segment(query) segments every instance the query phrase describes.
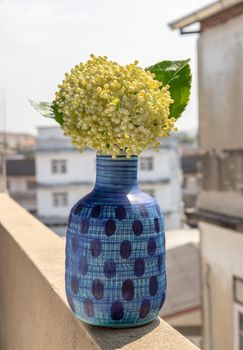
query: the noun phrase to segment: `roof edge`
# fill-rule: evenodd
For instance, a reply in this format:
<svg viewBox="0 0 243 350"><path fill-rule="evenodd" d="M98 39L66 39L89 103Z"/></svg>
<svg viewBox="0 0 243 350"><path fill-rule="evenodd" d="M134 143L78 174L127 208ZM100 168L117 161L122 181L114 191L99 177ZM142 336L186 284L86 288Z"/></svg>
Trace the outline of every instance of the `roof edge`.
<svg viewBox="0 0 243 350"><path fill-rule="evenodd" d="M224 0L220 1L220 0L208 5L181 18L177 20L173 21L168 24L169 27L174 30L177 29L183 29L183 28L193 24L201 21L222 11L231 7L243 1L241 0Z"/></svg>

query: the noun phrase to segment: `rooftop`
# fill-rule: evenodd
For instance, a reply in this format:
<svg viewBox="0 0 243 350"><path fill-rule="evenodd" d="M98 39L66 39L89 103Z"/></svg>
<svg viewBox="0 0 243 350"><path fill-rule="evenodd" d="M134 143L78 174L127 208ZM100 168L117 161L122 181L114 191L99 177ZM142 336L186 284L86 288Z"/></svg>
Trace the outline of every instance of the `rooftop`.
<svg viewBox="0 0 243 350"><path fill-rule="evenodd" d="M35 162L34 158L29 158L31 159L7 159L6 162L6 175L9 176L17 176L15 177L22 176L35 176Z"/></svg>
<svg viewBox="0 0 243 350"><path fill-rule="evenodd" d="M178 29L182 30L182 29L195 23L200 22L210 17L218 14L223 11L228 9L235 5L242 3L242 0L222 0L220 1L216 1L211 4L191 13L185 16L170 23L169 24L170 28L173 29Z"/></svg>

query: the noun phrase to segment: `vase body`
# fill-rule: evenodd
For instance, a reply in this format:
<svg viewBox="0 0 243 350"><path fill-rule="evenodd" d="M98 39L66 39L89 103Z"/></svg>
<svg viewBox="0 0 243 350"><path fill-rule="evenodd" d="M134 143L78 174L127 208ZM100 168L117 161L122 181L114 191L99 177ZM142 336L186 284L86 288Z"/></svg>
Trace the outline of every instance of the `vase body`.
<svg viewBox="0 0 243 350"><path fill-rule="evenodd" d="M155 199L139 189L137 181L137 157L132 157L128 159L124 156L120 156L113 160L110 156L97 156L97 165L96 183L93 191L76 203L70 212L66 240L66 269L65 278L67 299L72 310L76 317L87 323L100 326L115 327L127 327L138 326L149 322L156 318L164 302L166 290L165 250L164 222L159 206Z"/></svg>

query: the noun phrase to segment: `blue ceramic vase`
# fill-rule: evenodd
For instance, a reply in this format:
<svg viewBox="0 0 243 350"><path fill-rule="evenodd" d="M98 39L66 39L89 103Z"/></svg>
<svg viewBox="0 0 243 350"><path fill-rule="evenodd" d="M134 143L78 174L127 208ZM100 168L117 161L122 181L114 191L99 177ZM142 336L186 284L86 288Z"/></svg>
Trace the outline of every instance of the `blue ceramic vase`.
<svg viewBox="0 0 243 350"><path fill-rule="evenodd" d="M96 181L93 191L76 203L70 213L66 241L66 271L65 278L67 299L72 310L78 319L93 325L118 328L137 326L148 323L156 318L165 300L166 284L164 223L159 206L155 199L139 189L137 178L137 166L138 158L134 156L128 159L124 156L120 156L113 160L110 156L97 156L97 172Z"/></svg>

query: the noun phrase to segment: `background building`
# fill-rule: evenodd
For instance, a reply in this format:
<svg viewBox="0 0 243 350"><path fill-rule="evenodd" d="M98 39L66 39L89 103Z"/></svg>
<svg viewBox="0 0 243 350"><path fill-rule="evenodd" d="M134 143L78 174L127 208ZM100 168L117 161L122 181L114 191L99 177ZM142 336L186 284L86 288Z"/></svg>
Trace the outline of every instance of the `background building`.
<svg viewBox="0 0 243 350"><path fill-rule="evenodd" d="M6 160L7 189L11 197L12 197L27 210L34 214L36 213L36 189L35 166L35 159L33 158L29 159L21 158L15 156L15 158Z"/></svg>
<svg viewBox="0 0 243 350"><path fill-rule="evenodd" d="M198 165L199 157L197 148L187 148L183 147L182 150L181 164L183 176L183 184L182 189L183 195L184 211L186 219L186 223L191 227L197 227L197 218L195 217L196 205L199 190L198 181L199 183L198 169Z"/></svg>
<svg viewBox="0 0 243 350"><path fill-rule="evenodd" d="M95 180L96 166L96 155L94 151L87 149L81 154L77 151L67 138L63 136L62 130L58 127L44 127L38 129L38 143L36 157L36 170L38 187L37 192L37 211L40 219L60 234L65 234L67 218L72 205L86 194L91 191ZM141 154L139 162L139 180L142 189L147 192L158 200L164 213L167 230L180 228L182 224L182 217L183 213L182 206L181 184L182 180L180 164L180 158L177 146L175 141L167 139L164 143L159 152L148 150Z"/></svg>
<svg viewBox="0 0 243 350"><path fill-rule="evenodd" d="M198 212L200 221L203 306L204 334L204 349L211 350L243 350L243 344L243 120L242 116L243 104L243 1L229 0L223 0L215 3L172 24L172 28L178 28L183 33L190 31L188 26L200 21L200 34L198 42L199 100L200 130L199 134L201 158L200 162L201 182L201 190L198 200Z"/></svg>
<svg viewBox="0 0 243 350"><path fill-rule="evenodd" d="M27 155L31 154L35 151L36 145L36 137L33 135L26 133L22 133L4 132L0 131L0 152L2 147L3 150L4 148L4 153L7 154L27 154Z"/></svg>

